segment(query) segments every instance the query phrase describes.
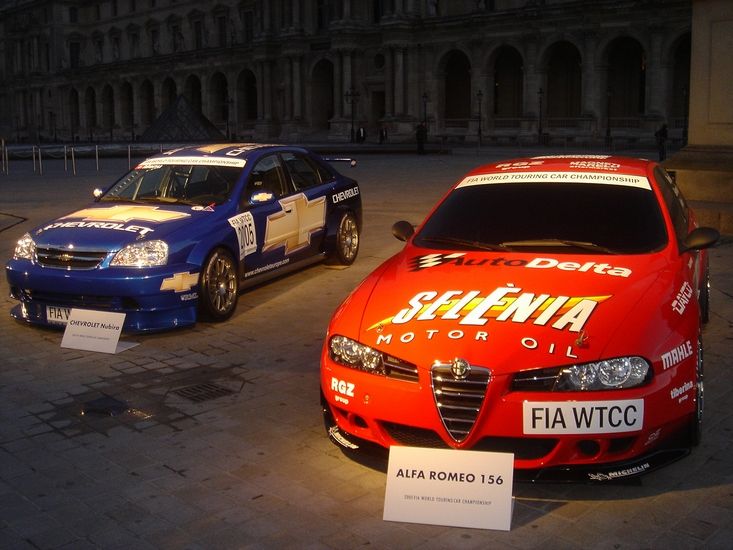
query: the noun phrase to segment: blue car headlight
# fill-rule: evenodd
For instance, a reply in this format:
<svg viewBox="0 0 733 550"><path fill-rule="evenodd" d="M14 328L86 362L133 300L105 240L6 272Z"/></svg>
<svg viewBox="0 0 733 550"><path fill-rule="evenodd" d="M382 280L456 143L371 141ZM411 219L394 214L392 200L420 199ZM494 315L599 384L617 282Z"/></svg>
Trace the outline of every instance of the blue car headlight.
<svg viewBox="0 0 733 550"><path fill-rule="evenodd" d="M29 233L26 233L17 241L13 256L14 259L21 259L34 260L36 250L36 246L34 241Z"/></svg>
<svg viewBox="0 0 733 550"><path fill-rule="evenodd" d="M112 260L110 265L116 267L150 267L166 265L168 257L168 246L163 240L153 240L134 243L129 245L117 252Z"/></svg>

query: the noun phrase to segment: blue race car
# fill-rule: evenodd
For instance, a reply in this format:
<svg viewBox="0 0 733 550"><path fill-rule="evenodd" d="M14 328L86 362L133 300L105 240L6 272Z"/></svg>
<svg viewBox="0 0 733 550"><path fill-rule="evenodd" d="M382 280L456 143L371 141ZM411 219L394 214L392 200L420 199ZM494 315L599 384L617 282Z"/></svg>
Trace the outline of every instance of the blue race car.
<svg viewBox="0 0 733 550"><path fill-rule="evenodd" d="M210 321L223 321L233 315L241 289L326 258L349 266L357 257L362 219L361 198L357 182L338 173L329 163L307 149L293 146L242 144L221 144L177 149L148 158L105 191L96 192L96 201L90 206L53 220L26 233L18 242L12 259L5 265L11 296L21 302L10 312L14 317L36 324L64 326L72 308L125 312L124 331L132 332L161 330L194 324L199 314Z"/></svg>

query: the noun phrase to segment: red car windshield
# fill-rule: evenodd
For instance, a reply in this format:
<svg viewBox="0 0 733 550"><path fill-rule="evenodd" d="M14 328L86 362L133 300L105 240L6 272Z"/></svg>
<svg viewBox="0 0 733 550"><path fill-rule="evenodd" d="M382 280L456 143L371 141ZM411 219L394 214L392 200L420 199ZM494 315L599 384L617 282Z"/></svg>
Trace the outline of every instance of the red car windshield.
<svg viewBox="0 0 733 550"><path fill-rule="evenodd" d="M668 236L660 207L652 190L628 186L578 183L508 184L476 185L457 188L441 203L416 236L413 242L418 246L437 249L542 250L555 247L557 252L577 252L619 254L637 254L658 251L666 245Z"/></svg>

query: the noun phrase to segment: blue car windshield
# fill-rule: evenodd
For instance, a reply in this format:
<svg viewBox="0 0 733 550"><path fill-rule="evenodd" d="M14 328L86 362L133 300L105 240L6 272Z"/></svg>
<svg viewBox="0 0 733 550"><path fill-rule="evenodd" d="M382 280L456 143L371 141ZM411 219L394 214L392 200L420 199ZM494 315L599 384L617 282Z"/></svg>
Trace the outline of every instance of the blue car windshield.
<svg viewBox="0 0 733 550"><path fill-rule="evenodd" d="M539 184L523 183L468 186L456 189L440 204L415 237L414 242L418 246L436 249L454 249L540 251L610 254L638 254L661 250L669 241L662 212L655 195L651 190L627 186L575 183L543 183Z"/></svg>
<svg viewBox="0 0 733 550"><path fill-rule="evenodd" d="M204 165L177 165L165 164L131 171L102 196L101 201L159 202L164 203L178 203L207 206L221 204L229 198L242 171L239 167Z"/></svg>

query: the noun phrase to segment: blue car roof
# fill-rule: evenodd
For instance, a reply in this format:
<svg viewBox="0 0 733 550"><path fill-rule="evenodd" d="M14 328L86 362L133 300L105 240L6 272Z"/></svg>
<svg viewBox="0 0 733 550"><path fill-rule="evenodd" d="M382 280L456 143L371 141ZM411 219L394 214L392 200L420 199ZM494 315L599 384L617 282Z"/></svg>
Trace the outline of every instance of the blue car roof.
<svg viewBox="0 0 733 550"><path fill-rule="evenodd" d="M191 157L226 158L230 159L234 158L242 160L255 156L259 156L265 153L280 150L285 150L307 152L304 148L277 144L245 143L221 143L217 144L213 144L183 147L157 155L150 157L150 159L164 157L162 158Z"/></svg>

